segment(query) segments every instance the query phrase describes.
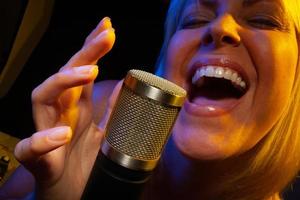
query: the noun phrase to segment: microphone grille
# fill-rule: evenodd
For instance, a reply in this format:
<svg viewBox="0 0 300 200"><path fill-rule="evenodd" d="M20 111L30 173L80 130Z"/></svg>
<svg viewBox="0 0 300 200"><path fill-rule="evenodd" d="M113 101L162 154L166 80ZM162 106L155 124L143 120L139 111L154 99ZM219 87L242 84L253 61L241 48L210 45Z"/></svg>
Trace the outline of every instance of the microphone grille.
<svg viewBox="0 0 300 200"><path fill-rule="evenodd" d="M109 134L107 138L108 142L117 150L125 154L138 159L147 160L155 160L160 156L164 143L165 143L171 128L178 113L179 108L175 107L167 107L159 104L150 99L146 99L133 93L128 88L124 87L119 97L119 100L116 106L117 108L108 130Z"/></svg>
<svg viewBox="0 0 300 200"><path fill-rule="evenodd" d="M180 96L186 96L186 92L184 89L169 81L160 77L154 75L148 72L143 71L139 70L131 70L128 72L129 76L132 76L141 81L147 83L164 91L173 95Z"/></svg>
<svg viewBox="0 0 300 200"><path fill-rule="evenodd" d="M153 169L159 158L170 134L171 130L186 96L185 90L171 82L147 72L136 70L130 70L125 79L113 111L111 115L107 126L104 143L101 148L103 153L111 159L125 167L132 169L149 171Z"/></svg>

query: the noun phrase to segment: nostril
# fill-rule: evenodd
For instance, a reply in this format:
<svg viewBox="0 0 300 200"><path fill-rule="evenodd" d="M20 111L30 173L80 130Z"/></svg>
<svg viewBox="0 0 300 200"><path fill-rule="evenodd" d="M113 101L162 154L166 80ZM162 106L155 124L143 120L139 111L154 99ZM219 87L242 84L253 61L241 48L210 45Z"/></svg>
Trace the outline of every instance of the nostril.
<svg viewBox="0 0 300 200"><path fill-rule="evenodd" d="M202 41L204 45L208 45L212 43L213 43L213 39L212 35L208 34L203 38L203 40Z"/></svg>
<svg viewBox="0 0 300 200"><path fill-rule="evenodd" d="M222 43L224 43L237 46L239 43L238 41L237 41L233 38L229 36L223 36L222 39Z"/></svg>
<svg viewBox="0 0 300 200"><path fill-rule="evenodd" d="M217 46L230 45L235 46L239 46L240 42L240 41L235 38L228 35L224 35L216 36L214 39L214 35L210 34L206 34L202 39L202 44L206 46L213 44Z"/></svg>

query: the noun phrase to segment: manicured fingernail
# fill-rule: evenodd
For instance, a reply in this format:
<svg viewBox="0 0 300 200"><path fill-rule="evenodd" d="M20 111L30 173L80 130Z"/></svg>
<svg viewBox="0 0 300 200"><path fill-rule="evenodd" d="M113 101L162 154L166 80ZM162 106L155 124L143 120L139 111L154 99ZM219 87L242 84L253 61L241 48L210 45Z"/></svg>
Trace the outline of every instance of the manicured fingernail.
<svg viewBox="0 0 300 200"><path fill-rule="evenodd" d="M103 21L106 22L111 22L111 18L107 16L103 18Z"/></svg>
<svg viewBox="0 0 300 200"><path fill-rule="evenodd" d="M65 126L61 127L57 127L52 129L50 134L48 136L49 139L55 141L68 141L70 140L72 136L72 132L70 128L71 127Z"/></svg>
<svg viewBox="0 0 300 200"><path fill-rule="evenodd" d="M76 67L72 68L74 69L76 73L83 74L92 74L98 71L98 66L96 65L88 65L84 66Z"/></svg>
<svg viewBox="0 0 300 200"><path fill-rule="evenodd" d="M107 17L104 17L101 21L100 26L101 26L105 29L112 27L111 18Z"/></svg>

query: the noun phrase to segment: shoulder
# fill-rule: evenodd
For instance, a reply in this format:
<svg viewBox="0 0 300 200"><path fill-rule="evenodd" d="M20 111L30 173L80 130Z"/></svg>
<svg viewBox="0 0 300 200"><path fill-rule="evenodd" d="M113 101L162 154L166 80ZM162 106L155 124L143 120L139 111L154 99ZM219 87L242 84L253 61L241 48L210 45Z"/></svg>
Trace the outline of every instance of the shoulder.
<svg viewBox="0 0 300 200"><path fill-rule="evenodd" d="M7 181L0 187L0 199L17 199L21 197L24 197L31 194L34 190L35 185L35 181L33 176L28 170L23 167L23 165L20 165L11 175Z"/></svg>
<svg viewBox="0 0 300 200"><path fill-rule="evenodd" d="M97 124L98 124L104 115L108 102L109 98L118 82L120 81L118 80L106 80L104 81L98 82L94 84L92 97L93 109L93 118L96 123Z"/></svg>
<svg viewBox="0 0 300 200"><path fill-rule="evenodd" d="M95 96L107 93L111 93L114 88L119 81L120 80L107 80L103 81L99 81L101 82L94 83L93 94L93 96Z"/></svg>

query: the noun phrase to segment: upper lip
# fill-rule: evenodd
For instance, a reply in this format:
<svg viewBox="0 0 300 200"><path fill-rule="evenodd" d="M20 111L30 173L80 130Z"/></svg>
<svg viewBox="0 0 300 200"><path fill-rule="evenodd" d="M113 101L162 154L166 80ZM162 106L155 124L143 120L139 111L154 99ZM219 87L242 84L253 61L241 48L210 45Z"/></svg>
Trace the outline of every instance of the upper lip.
<svg viewBox="0 0 300 200"><path fill-rule="evenodd" d="M213 58L207 59L207 58L205 59L199 59L194 62L191 67L188 73L188 77L190 81L191 80L197 69L198 69L205 66L218 66L231 69L235 71L240 75L245 82L248 89L249 87L249 78L247 75L247 74L243 68L240 64L230 59L226 58Z"/></svg>

